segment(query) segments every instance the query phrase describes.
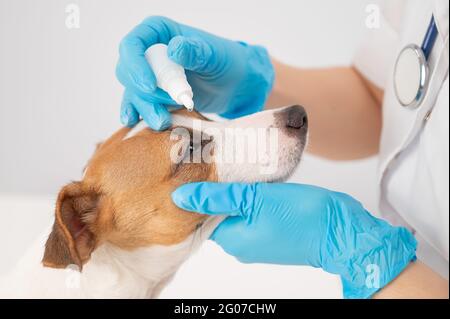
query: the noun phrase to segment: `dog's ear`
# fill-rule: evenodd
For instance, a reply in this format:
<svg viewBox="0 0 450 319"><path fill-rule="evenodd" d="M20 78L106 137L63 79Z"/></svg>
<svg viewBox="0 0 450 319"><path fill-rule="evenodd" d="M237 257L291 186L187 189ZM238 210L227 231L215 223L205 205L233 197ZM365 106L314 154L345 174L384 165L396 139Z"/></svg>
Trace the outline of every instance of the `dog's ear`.
<svg viewBox="0 0 450 319"><path fill-rule="evenodd" d="M99 207L99 194L92 190L84 188L81 182L75 182L65 186L60 192L57 199L55 213L55 221L51 232L45 246L44 256L42 261L45 267L64 268L70 264L77 264L81 271L83 265L89 258L96 245L97 239L92 230L93 224L97 218Z"/></svg>

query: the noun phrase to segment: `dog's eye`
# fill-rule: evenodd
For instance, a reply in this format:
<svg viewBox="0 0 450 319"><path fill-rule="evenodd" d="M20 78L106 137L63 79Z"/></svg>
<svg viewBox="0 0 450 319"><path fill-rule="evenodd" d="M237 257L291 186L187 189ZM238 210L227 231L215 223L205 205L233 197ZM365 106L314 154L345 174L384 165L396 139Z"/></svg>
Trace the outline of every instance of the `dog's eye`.
<svg viewBox="0 0 450 319"><path fill-rule="evenodd" d="M212 139L208 136L204 135L200 138L196 138L196 136L188 135L184 135L179 137L173 145L173 147L170 152L171 159L173 164L172 167L173 174L176 174L181 167L191 167L191 165L195 165L205 163L211 163L212 152L213 148L213 143Z"/></svg>
<svg viewBox="0 0 450 319"><path fill-rule="evenodd" d="M193 159L194 156L198 157L199 154L196 153L200 152L201 155L201 151L202 145L201 143L195 143L195 142L191 140L188 147L186 151L185 158L189 158L192 163Z"/></svg>
<svg viewBox="0 0 450 319"><path fill-rule="evenodd" d="M191 163L194 156L198 150L201 150L201 144L196 143L191 139L187 140L187 139L182 142L182 143L177 145L177 149L175 159L173 162L177 165L179 165Z"/></svg>

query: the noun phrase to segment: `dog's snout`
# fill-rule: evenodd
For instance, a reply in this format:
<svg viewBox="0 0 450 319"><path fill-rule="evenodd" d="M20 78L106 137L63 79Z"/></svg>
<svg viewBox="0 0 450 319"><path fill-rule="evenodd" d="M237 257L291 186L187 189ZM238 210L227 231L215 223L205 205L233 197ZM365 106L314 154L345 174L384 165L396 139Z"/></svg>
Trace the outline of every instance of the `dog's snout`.
<svg viewBox="0 0 450 319"><path fill-rule="evenodd" d="M307 126L308 119L307 118L307 114L305 110L302 106L297 105L293 105L295 106L290 107L288 111L286 125L286 127L296 129L300 129Z"/></svg>

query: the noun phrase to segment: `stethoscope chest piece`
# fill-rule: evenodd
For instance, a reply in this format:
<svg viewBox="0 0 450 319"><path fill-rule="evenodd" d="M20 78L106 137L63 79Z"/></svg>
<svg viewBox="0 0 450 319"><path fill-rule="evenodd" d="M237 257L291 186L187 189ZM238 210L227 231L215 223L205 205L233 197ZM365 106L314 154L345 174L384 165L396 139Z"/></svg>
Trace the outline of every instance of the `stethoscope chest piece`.
<svg viewBox="0 0 450 319"><path fill-rule="evenodd" d="M394 70L394 88L396 96L399 102L403 107L414 108L418 107L421 104L426 92L429 80L429 70L426 58L421 48L413 43L403 48L403 49L398 56Z"/></svg>
<svg viewBox="0 0 450 319"><path fill-rule="evenodd" d="M421 47L415 44L410 44L403 48L397 58L394 70L394 89L398 102L404 107L411 108L415 108L421 105L429 85L430 78L428 60L438 34L437 28L433 15L432 17Z"/></svg>

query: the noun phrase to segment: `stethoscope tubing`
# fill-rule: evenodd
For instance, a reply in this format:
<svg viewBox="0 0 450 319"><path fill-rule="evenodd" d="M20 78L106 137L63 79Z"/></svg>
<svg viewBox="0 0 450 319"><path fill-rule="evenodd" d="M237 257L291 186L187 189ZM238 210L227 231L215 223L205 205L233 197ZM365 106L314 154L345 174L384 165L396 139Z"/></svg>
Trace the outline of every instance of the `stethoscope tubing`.
<svg viewBox="0 0 450 319"><path fill-rule="evenodd" d="M430 55L432 50L438 34L438 30L435 21L434 16L432 16L431 20L424 38L421 48L427 61Z"/></svg>

